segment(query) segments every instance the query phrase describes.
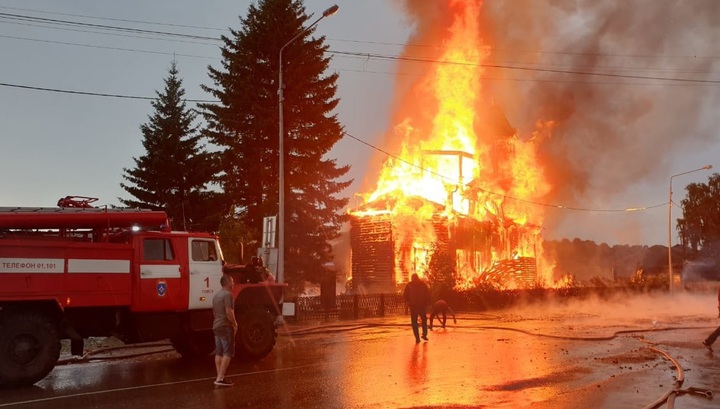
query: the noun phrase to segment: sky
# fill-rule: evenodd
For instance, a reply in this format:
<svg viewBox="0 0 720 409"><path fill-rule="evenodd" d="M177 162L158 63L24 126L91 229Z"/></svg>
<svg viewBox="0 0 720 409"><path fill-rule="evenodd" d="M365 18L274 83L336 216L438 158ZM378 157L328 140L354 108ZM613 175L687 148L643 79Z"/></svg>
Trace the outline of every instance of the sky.
<svg viewBox="0 0 720 409"><path fill-rule="evenodd" d="M547 239L577 238L610 244L667 245L669 183L671 176L706 166L720 167L720 116L716 114L720 100L720 42L720 9L714 0L679 2L667 0L640 0L629 2L586 0L492 0L481 5L483 39L491 51L483 77L485 98L500 108L521 139L531 138L539 123L554 123L540 154L553 189L541 202L547 204L543 235ZM96 0L0 0L0 207L53 207L61 196L74 195L100 198L97 204L119 204L118 197L128 197L120 187L123 168L133 167L133 158L143 155L141 126L153 111L149 101L161 89L173 57L177 62L187 99L211 99L199 86L210 85L206 67L220 65L219 41L162 37L65 24L61 26L26 17L214 37L240 27L239 18L246 13L251 0L201 2L185 0L122 1ZM350 206L361 204L360 195L373 190L382 162L398 149L388 139L397 120L397 106L416 67L395 58L376 58L382 56L422 56L425 50L443 46L431 33L443 24L442 4L459 0L337 0L338 13L319 22L314 35L324 36L333 54L330 70L339 74L337 119L354 138L343 138L328 155L351 167ZM715 169L673 177L673 202L680 203L687 183L704 183ZM306 0L306 12L319 16L334 1ZM673 219L681 216L678 206L673 207ZM631 212L615 211L629 208L647 208ZM121 97L86 95L80 93L116 95Z"/></svg>

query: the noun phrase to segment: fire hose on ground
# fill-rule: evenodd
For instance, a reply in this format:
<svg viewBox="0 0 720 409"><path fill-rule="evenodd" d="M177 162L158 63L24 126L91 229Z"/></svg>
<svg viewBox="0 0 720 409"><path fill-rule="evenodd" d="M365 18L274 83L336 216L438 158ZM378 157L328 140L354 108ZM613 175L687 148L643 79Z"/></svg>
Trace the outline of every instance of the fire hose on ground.
<svg viewBox="0 0 720 409"><path fill-rule="evenodd" d="M105 361L125 359L161 353L173 352L174 350L169 342L155 342L153 343L149 343L126 345L111 347L101 348L85 352L82 356L71 356L73 357L58 360L57 365L62 365L88 362L92 360L101 360ZM167 347L162 349L130 354L126 354L114 356L104 356L96 357L98 355L115 351L128 350L144 348L157 348L160 347Z"/></svg>
<svg viewBox="0 0 720 409"><path fill-rule="evenodd" d="M656 409L664 403L667 403L667 409L674 409L674 401L677 396L686 395L693 395L712 400L714 395L711 390L693 387L689 387L685 389L681 389L684 382L684 373L680 364L671 356L665 352L649 345L649 349L661 355L671 362L675 367L678 373L672 389L668 391L659 399L644 408L645 409ZM554 335L537 333L516 328L497 326L473 326L474 329L501 330L519 332L527 335L550 338L580 341L606 341L614 339L619 335L632 333L655 332L690 329L698 329L698 327L674 327L616 331L612 335L601 337L575 337ZM367 328L378 327L407 327L409 324L392 324L366 323L358 325L337 324L307 328L289 332L288 335L305 335L334 332L350 331Z"/></svg>
<svg viewBox="0 0 720 409"><path fill-rule="evenodd" d="M667 409L674 409L674 401L676 397L685 394L692 394L705 397L709 400L713 400L713 392L709 390L691 387L686 389L681 389L684 382L684 371L678 362L671 356L665 352L653 347L647 347L651 350L662 355L667 359L673 363L678 373L673 389L665 393L661 398L647 406L643 409L655 409L667 401Z"/></svg>
<svg viewBox="0 0 720 409"><path fill-rule="evenodd" d="M117 360L175 351L167 341L158 343L139 344L102 348L86 352L81 356L59 360L57 365L88 362L92 360ZM667 409L673 409L675 398L682 395L693 395L703 397L711 401L715 395L711 390L692 387L682 389L684 381L684 373L680 364L669 354L649 345L649 349L661 355L673 364L678 373L672 389L667 392L661 397L643 409L658 409L663 403L667 403ZM532 336L579 341L606 341L614 339L619 335L623 334L667 331L687 329L698 329L698 327L679 327L616 331L612 335L601 337L574 337L536 333L511 327L493 326L472 326L473 329L500 330L518 332ZM282 332L283 335L294 336L354 331L368 328L387 327L406 327L410 324L390 324L369 322L360 324L334 324L318 326ZM162 349L132 354L113 356L96 357L96 355L121 350L145 348L156 348L158 347L167 347Z"/></svg>

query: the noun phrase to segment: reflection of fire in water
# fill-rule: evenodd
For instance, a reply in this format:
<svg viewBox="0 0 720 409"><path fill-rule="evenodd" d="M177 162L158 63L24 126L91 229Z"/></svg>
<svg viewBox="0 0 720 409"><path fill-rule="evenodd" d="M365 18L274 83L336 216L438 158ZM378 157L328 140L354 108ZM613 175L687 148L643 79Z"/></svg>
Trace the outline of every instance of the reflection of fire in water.
<svg viewBox="0 0 720 409"><path fill-rule="evenodd" d="M521 141L500 110L482 98L482 64L491 50L480 41L478 21L481 0L447 0L447 11L454 17L445 31L447 37L433 40L443 46L442 52L432 58L432 66L412 88L412 96L398 106L399 123L394 126L392 139L401 141L401 153L384 164L375 190L365 196L365 204L351 211L351 234L353 282L367 291L382 290L407 282L412 273L425 274L431 256L441 252L454 258L455 283L464 289L487 281L508 287L537 281L535 259L540 248L539 227L543 220L542 208L529 202L542 197L549 189L535 155L536 137Z"/></svg>

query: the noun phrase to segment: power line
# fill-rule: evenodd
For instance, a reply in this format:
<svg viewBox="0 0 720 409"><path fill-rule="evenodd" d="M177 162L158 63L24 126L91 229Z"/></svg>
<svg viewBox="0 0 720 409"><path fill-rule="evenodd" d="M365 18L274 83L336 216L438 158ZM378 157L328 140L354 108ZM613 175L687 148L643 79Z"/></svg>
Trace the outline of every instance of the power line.
<svg viewBox="0 0 720 409"><path fill-rule="evenodd" d="M146 35L135 35L107 32L103 32L88 30L83 30L75 28L49 27L44 25L27 23L7 22L6 23L32 27L44 28L49 29L85 33L98 34L128 38L137 38L147 40L171 42L182 43L187 44L210 45L209 43L203 42L183 40L175 38L167 38L149 37Z"/></svg>
<svg viewBox="0 0 720 409"><path fill-rule="evenodd" d="M581 84L604 85L650 86L677 87L701 87L706 84L693 84L649 82L610 81L591 81L569 80L555 80L531 78L505 78L485 76L483 75L478 78L484 81L499 81L522 82L542 83L565 84ZM339 68L337 71L353 73L372 74L395 76L415 76L420 77L424 74L405 72L373 71L375 70ZM441 78L468 78L463 76L452 76L442 75Z"/></svg>
<svg viewBox="0 0 720 409"><path fill-rule="evenodd" d="M43 22L54 24L77 26L84 26L96 28L157 35L161 35L215 41L219 41L221 38L163 31L141 29L119 26L104 25L67 20L51 19L25 15L8 13L0 13L0 17L14 19ZM718 56L674 55L630 54L596 53L560 51L526 50L519 50L495 48L494 53L517 53L606 57L639 58L649 58L696 59L720 59ZM0 9L8 9L77 17L103 20L129 22L141 24L223 31L228 30L219 28L135 20L100 17L77 14L50 12L19 8L0 6ZM346 42L379 45L388 45L408 47L421 47L442 49L440 45L405 44L386 42L343 39L328 38L329 41ZM486 64L478 66L517 69L523 69L522 67L510 66L503 64ZM591 75L612 75L604 73L591 73L583 71L572 71L568 72L562 71L562 73L569 73ZM420 60L416 58L394 56L389 58ZM427 59L426 62L453 63L439 60ZM651 78L649 79L675 80L683 81L683 79ZM526 67L527 69L542 70L538 68ZM364 56L370 55L365 53L358 54ZM546 70L550 72L556 71Z"/></svg>
<svg viewBox="0 0 720 409"><path fill-rule="evenodd" d="M350 52L329 50L328 53L340 55L347 55L385 60L406 61L410 62L433 63L478 67L541 72L560 74L585 75L592 76L602 76L616 78L654 80L677 82L697 83L708 84L720 84L720 80L712 80L647 76L621 74L594 72L589 71L569 70L548 69L516 66L503 64L495 64L475 63L452 61L397 56L393 56L371 53Z"/></svg>
<svg viewBox="0 0 720 409"><path fill-rule="evenodd" d="M41 91L61 93L83 95L84 95L119 98L127 99L150 100L156 100L158 97L150 97L126 95L89 92L81 91L65 90L59 89L38 87L5 83L0 83L0 86ZM220 102L213 100L191 99L185 99L186 102L209 103L215 103Z"/></svg>
<svg viewBox="0 0 720 409"><path fill-rule="evenodd" d="M649 206L620 209L601 209L585 208L544 203L520 198L473 186L470 189L476 189L495 196L539 206L559 209L564 210L582 211L589 212L611 212L615 213L648 210L663 206L667 206L668 202L653 205ZM453 178L451 178L403 159L348 133L344 130L343 134L367 146L392 158L425 172L435 175L442 179L458 184L461 182Z"/></svg>
<svg viewBox="0 0 720 409"><path fill-rule="evenodd" d="M545 207L567 210L594 212L626 212L633 211L648 210L662 206L666 206L667 202L649 206L620 209L602 209L584 208L545 203L519 198L474 186L470 188L479 190L489 194L512 200ZM1 86L43 91L73 94L132 99L147 100L153 100L158 99L155 97L149 97L87 92L55 89L20 85L14 84L0 83ZM365 145L390 157L423 171L434 175L451 182L460 183L459 181L405 160L363 140L354 136L347 132L343 132L343 134ZM188 102L211 103L216 103L220 101L192 99L184 99Z"/></svg>
<svg viewBox="0 0 720 409"><path fill-rule="evenodd" d="M152 100L158 99L155 97L135 96L118 94L102 93L85 91L67 90L53 88L41 87L7 83L0 83L0 86L39 91L91 96L95 96L119 98L129 99ZM521 79L501 78L483 77L482 80L516 81L539 82L566 83L582 83L584 82L572 81L542 80L532 79ZM166 55L195 57L200 58L215 58L171 53L117 48L96 46L100 48L108 48L116 50L142 52ZM657 84L633 84L625 82L617 83L606 83L592 82L592 84L607 85L659 85ZM187 102L204 103L218 103L221 101L215 100L191 99L186 99ZM384 74L393 75L402 75L399 73L388 73L367 71L341 70L340 71ZM71 43L57 42L42 40L34 40L39 41L63 44L95 47L95 46ZM680 84L661 84L664 85L682 85ZM0 37L10 37L4 35Z"/></svg>
<svg viewBox="0 0 720 409"><path fill-rule="evenodd" d="M559 73L566 74L602 76L625 79L633 79L677 82L686 85L720 84L720 80L687 79L681 78L646 76L579 71L548 69L496 64L467 63L427 59L423 59L354 52L328 50L328 53L337 55L363 58L368 59L393 60L402 60L428 63L455 64L489 68L496 68L516 70ZM195 58L218 59L213 57L155 51L132 49L65 42L1 35L0 38L68 45L105 49L154 54L183 56ZM607 83L592 81L570 81L533 79L524 79L481 77L481 79L538 82L569 83L603 84L610 85L672 85L663 83L641 83L619 82ZM345 70L351 72L359 72L382 73L363 70ZM399 73L384 73L391 75L412 75ZM102 33L100 34L121 35L110 33Z"/></svg>
<svg viewBox="0 0 720 409"><path fill-rule="evenodd" d="M339 55L369 58L403 60L427 63L442 63L522 70L540 71L566 74L607 76L615 78L653 80L687 83L698 85L703 84L720 84L720 81L712 80L690 79L628 75L577 71L555 70L504 65L494 65L458 62L414 58L364 53L337 51L330 50L329 53ZM147 97L102 93L66 90L2 83L2 86L44 91L85 95L135 99L156 99L153 97ZM105 48L117 50L171 55L171 53L119 48L88 45L84 44L72 43L7 36L0 37L33 41L37 41L61 44L99 48ZM527 79L504 79L500 80L547 82L572 82L570 81ZM192 102L206 102L213 103L218 101L204 100L186 100ZM174 55L181 55L200 58L213 58L205 57L172 53ZM628 84L625 82L607 84L612 85ZM499 80L489 76L482 79ZM655 84L642 84L646 85L657 85ZM592 84L601 84L596 82Z"/></svg>
<svg viewBox="0 0 720 409"><path fill-rule="evenodd" d="M164 31L150 30L106 25L89 23L85 23L66 20L53 19L6 13L0 13L0 18L5 18L15 20L53 24L60 25L77 26L110 30L131 32L155 35L160 35L196 39L217 41L220 38L195 35L176 33Z"/></svg>
<svg viewBox="0 0 720 409"><path fill-rule="evenodd" d="M95 45L78 43L47 40L36 39L24 37L9 36L5 35L0 35L0 38L4 38L36 42L84 47L122 51L143 53L176 56L196 58L219 60L219 57L214 57L168 52L125 48Z"/></svg>
<svg viewBox="0 0 720 409"><path fill-rule="evenodd" d="M58 15L94 19L112 21L126 22L151 25L157 25L174 27L187 28L222 31L228 31L225 29L211 27L166 23L137 20L113 18L75 14L55 12L31 9L18 8L16 7L0 6L0 9L6 9L22 11L26 11L43 14Z"/></svg>
<svg viewBox="0 0 720 409"><path fill-rule="evenodd" d="M492 53L509 53L529 54L540 55L538 54L579 56L604 57L639 58L652 59L666 58L671 59L706 59L711 60L720 59L720 56L677 55L638 54L595 53L585 52L559 51L533 50L511 49L506 48L492 47ZM386 42L378 41L369 41L328 37L329 41L376 45L380 45L404 47L416 47L430 49L445 49L442 45L403 43ZM473 50L468 47L467 50Z"/></svg>
<svg viewBox="0 0 720 409"><path fill-rule="evenodd" d="M495 53L506 53L562 55L604 57L641 58L646 58L655 59L660 58L681 59L685 60L690 59L720 59L720 56L676 55L636 54L596 53L564 51L512 49L496 47L491 49ZM131 23L206 30L221 31L226 32L228 28L189 25L141 20L113 18L78 14L54 12L42 10L4 6L0 6L0 9L4 9L22 11L44 14L84 18L111 21L127 22ZM382 45L404 47L415 47L439 49L444 48L440 45L424 44L402 43L360 40L328 37L329 41L376 45Z"/></svg>
<svg viewBox="0 0 720 409"><path fill-rule="evenodd" d="M649 206L620 209L602 209L584 208L545 203L519 198L474 186L472 188L503 198L540 206L566 210L594 212L626 212L633 211L648 210L662 206L666 206L667 202ZM0 83L0 86L51 92L97 96L129 99L150 100L158 99L155 97L149 97L125 95L87 92L55 89L12 84ZM390 157L423 171L452 182L461 183L455 179L446 176L429 169L424 168L420 166L405 160L363 140L354 136L347 132L344 132L345 135L365 145ZM217 103L220 101L193 99L186 99L183 101L201 103Z"/></svg>
<svg viewBox="0 0 720 409"><path fill-rule="evenodd" d="M480 67L554 73L581 75L591 75L638 79L650 79L654 80L709 83L720 83L720 81L681 78L653 77L634 75L596 72L577 70L563 70L528 66L510 65L506 63L470 63L413 57L354 52L329 50L329 52L340 55L350 55L367 58L417 62L475 66ZM216 37L203 36L154 30L149 30L118 26L105 25L72 21L68 20L51 19L31 16L7 13L0 13L0 18L4 18L35 22L55 24L65 26L76 26L143 34L169 36L173 37L217 41L221 40ZM600 55L598 54L586 54L590 55Z"/></svg>
<svg viewBox="0 0 720 409"><path fill-rule="evenodd" d="M353 56L371 59L402 61L412 62L445 64L500 69L575 75L592 76L599 76L615 78L649 80L689 83L710 84L720 84L720 80L711 80L687 78L679 78L622 74L606 72L585 71L574 69L560 69L542 68L538 66L524 66L496 63L492 64L488 63L463 62L404 56L329 50L328 52L336 55ZM173 38L181 38L220 41L220 38L153 30L148 30L125 27L86 23L67 20L51 19L8 13L0 13L0 18L43 23L74 27L78 26L106 30L114 30L126 33L137 33L145 35L156 35L169 36ZM111 33L98 33L102 35Z"/></svg>

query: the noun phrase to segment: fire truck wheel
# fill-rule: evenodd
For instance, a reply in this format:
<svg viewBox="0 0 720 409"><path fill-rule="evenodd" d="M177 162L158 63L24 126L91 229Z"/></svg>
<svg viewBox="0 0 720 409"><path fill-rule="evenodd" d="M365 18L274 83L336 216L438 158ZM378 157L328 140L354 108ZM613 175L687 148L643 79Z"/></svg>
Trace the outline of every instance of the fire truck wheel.
<svg viewBox="0 0 720 409"><path fill-rule="evenodd" d="M171 343L173 347L183 358L190 359L204 358L211 354L215 347L213 331L203 331L201 332L193 332L184 334L183 336L171 339Z"/></svg>
<svg viewBox="0 0 720 409"><path fill-rule="evenodd" d="M0 386L4 387L15 386L29 386L44 378L54 367L58 360L61 347L56 327L45 317L38 313L24 312L7 315L0 323Z"/></svg>
<svg viewBox="0 0 720 409"><path fill-rule="evenodd" d="M238 319L239 327L236 337L236 353L239 358L246 360L258 360L263 358L271 352L275 344L277 334L275 328L273 316L264 308L254 307L242 311Z"/></svg>

